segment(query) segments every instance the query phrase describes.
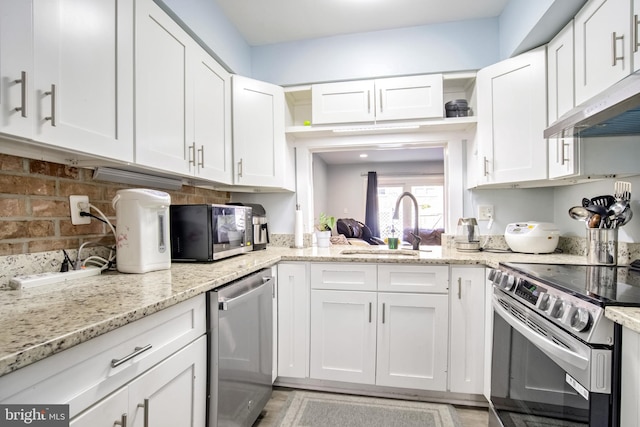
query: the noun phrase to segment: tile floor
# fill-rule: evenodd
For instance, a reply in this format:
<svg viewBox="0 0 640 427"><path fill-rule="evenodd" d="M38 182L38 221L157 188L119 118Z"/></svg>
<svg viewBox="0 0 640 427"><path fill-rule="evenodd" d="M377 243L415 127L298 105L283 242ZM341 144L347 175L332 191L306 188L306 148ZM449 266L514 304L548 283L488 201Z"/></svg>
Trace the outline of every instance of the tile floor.
<svg viewBox="0 0 640 427"><path fill-rule="evenodd" d="M259 419L254 423L253 427L276 427L275 423L278 417L280 410L287 400L289 391L287 389L275 388L271 398L267 404ZM488 413L486 409L478 408L456 406L457 413L463 427L488 427Z"/></svg>

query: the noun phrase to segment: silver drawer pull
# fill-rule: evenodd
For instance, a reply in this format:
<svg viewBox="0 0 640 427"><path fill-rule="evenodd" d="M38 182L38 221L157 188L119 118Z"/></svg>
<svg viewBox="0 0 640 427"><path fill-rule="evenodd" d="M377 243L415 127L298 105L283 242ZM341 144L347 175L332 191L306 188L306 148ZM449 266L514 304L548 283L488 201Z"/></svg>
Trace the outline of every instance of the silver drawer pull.
<svg viewBox="0 0 640 427"><path fill-rule="evenodd" d="M127 415L125 412L121 417L121 421L115 421L114 424L115 425L123 427L127 427Z"/></svg>
<svg viewBox="0 0 640 427"><path fill-rule="evenodd" d="M27 75L26 71L21 71L21 78L17 80L13 80L15 84L21 84L21 103L20 107L13 108L14 110L21 113L21 117L26 118L27 116L26 99L27 93L26 95L27 87Z"/></svg>
<svg viewBox="0 0 640 427"><path fill-rule="evenodd" d="M137 407L139 408L143 408L143 414L144 412L143 419L143 427L149 427L149 398L145 399L143 404L138 404Z"/></svg>
<svg viewBox="0 0 640 427"><path fill-rule="evenodd" d="M45 96L50 96L51 98L51 111L50 116L45 117L44 119L48 121L50 121L51 126L56 127L57 124L56 119L56 88L55 84L52 84L51 87L50 91L43 92Z"/></svg>
<svg viewBox="0 0 640 427"><path fill-rule="evenodd" d="M152 344L149 344L143 347L135 347L133 352L126 356L120 359L112 359L111 363L111 367L114 368L118 366L147 351L152 348Z"/></svg>

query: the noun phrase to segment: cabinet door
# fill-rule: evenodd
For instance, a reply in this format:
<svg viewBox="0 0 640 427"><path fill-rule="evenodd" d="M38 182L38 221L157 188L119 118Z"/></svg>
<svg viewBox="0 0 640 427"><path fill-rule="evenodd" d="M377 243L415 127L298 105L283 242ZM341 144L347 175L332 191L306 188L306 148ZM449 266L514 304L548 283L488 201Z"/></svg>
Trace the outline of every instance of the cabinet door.
<svg viewBox="0 0 640 427"><path fill-rule="evenodd" d="M625 327L622 334L622 353L621 368L623 373L621 381L620 426L635 426L640 425L640 405L637 404L640 400L640 334L637 333Z"/></svg>
<svg viewBox="0 0 640 427"><path fill-rule="evenodd" d="M232 79L233 85L232 99L233 111L233 148L235 169L234 178L234 184L268 187L279 187L284 185L285 169L285 149L286 143L284 131L284 91L282 87L234 75Z"/></svg>
<svg viewBox="0 0 640 427"><path fill-rule="evenodd" d="M117 421L122 424L118 424L126 427L128 419L128 388L125 386L115 392L76 417L70 421L70 427L111 427L115 426Z"/></svg>
<svg viewBox="0 0 640 427"><path fill-rule="evenodd" d="M639 35L640 27L640 0L633 0L633 12L632 27L631 31L633 35L633 38L631 42L631 46L633 54L633 72L640 70L640 33Z"/></svg>
<svg viewBox="0 0 640 427"><path fill-rule="evenodd" d="M373 122L375 118L374 80L367 80L365 81L343 82L312 85L312 125L337 123L364 122Z"/></svg>
<svg viewBox="0 0 640 427"><path fill-rule="evenodd" d="M231 76L203 49L195 45L193 75L194 91L193 125L194 129L192 146L190 156L190 166L193 173L202 178L228 184L232 182L231 112Z"/></svg>
<svg viewBox="0 0 640 427"><path fill-rule="evenodd" d="M33 86L37 101L35 106L37 110L34 139L61 147L101 156L127 161L133 161L133 3L125 0L35 0L33 4L34 20L34 67Z"/></svg>
<svg viewBox="0 0 640 427"><path fill-rule="evenodd" d="M631 0L591 0L575 15L575 88L576 104L580 104L604 90L627 75L631 72L630 26Z"/></svg>
<svg viewBox="0 0 640 427"><path fill-rule="evenodd" d="M305 378L309 376L308 372L309 324L309 282L307 270L309 264L303 263L279 263L278 269L278 376L285 377Z"/></svg>
<svg viewBox="0 0 640 427"><path fill-rule="evenodd" d="M433 294L410 294L378 293L378 331L376 385L444 391L447 385L448 296Z"/></svg>
<svg viewBox="0 0 640 427"><path fill-rule="evenodd" d="M546 48L542 47L479 70L477 77L478 101L478 123L477 128L479 172L478 182L482 184L493 183L514 183L547 178L547 142L543 137L543 132L547 122L546 111Z"/></svg>
<svg viewBox="0 0 640 427"><path fill-rule="evenodd" d="M552 123L574 107L574 29L573 20L547 45L548 95L548 123ZM577 144L572 137L558 137L549 139L549 153L548 157L549 167L549 178L569 177L578 173L577 156Z"/></svg>
<svg viewBox="0 0 640 427"><path fill-rule="evenodd" d="M450 322L449 341L450 345L449 382L449 390L453 392L473 394L482 394L484 384L485 306L485 269L476 267L456 267L451 269L452 285L450 295Z"/></svg>
<svg viewBox="0 0 640 427"><path fill-rule="evenodd" d="M376 292L367 292L311 290L310 378L374 385L376 376Z"/></svg>
<svg viewBox="0 0 640 427"><path fill-rule="evenodd" d="M200 427L205 425L206 399L206 370L206 337L203 336L159 364L132 382L129 386L128 426L143 426L173 427L177 426L192 427Z"/></svg>
<svg viewBox="0 0 640 427"><path fill-rule="evenodd" d="M18 136L30 138L33 133L33 118L35 113L33 102L36 98L32 96L33 63L32 6L30 1L20 0L1 0L0 6L0 132Z"/></svg>
<svg viewBox="0 0 640 427"><path fill-rule="evenodd" d="M193 144L192 127L187 125L187 117L191 117L193 105L192 86L188 78L192 74L190 66L191 39L174 21L151 0L141 0L136 3L136 163L147 166L178 173L189 174L188 156L186 155L187 145Z"/></svg>
<svg viewBox="0 0 640 427"><path fill-rule="evenodd" d="M441 74L381 79L375 80L376 100L376 120L401 120L427 118L442 118L444 114L443 95L443 80Z"/></svg>

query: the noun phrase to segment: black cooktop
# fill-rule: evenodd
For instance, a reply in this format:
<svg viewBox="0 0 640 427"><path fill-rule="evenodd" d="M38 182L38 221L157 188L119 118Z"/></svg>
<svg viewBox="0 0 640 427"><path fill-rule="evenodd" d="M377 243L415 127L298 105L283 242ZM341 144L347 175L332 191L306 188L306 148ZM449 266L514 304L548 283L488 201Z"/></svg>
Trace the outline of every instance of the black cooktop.
<svg viewBox="0 0 640 427"><path fill-rule="evenodd" d="M640 271L629 267L611 266L576 265L512 263L503 263L504 266L514 269L528 277L538 280L546 284L602 306L612 305L633 306L640 306Z"/></svg>

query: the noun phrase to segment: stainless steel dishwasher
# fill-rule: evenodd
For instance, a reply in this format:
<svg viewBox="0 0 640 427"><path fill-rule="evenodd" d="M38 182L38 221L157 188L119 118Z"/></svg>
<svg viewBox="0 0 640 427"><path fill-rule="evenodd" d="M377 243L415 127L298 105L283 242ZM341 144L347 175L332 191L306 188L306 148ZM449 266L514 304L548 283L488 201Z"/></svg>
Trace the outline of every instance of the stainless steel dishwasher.
<svg viewBox="0 0 640 427"><path fill-rule="evenodd" d="M251 426L257 418L271 396L272 390L272 355L273 337L272 316L274 279L270 269L265 269L207 293L208 317L208 345L209 375L207 423L208 427Z"/></svg>

